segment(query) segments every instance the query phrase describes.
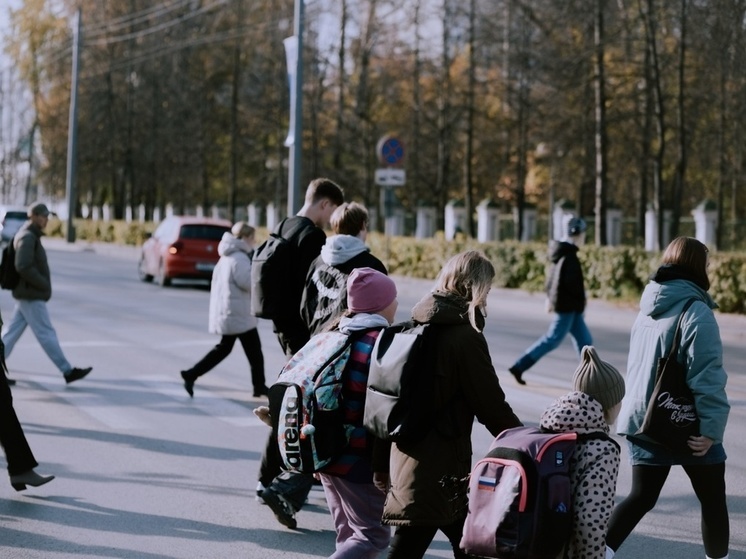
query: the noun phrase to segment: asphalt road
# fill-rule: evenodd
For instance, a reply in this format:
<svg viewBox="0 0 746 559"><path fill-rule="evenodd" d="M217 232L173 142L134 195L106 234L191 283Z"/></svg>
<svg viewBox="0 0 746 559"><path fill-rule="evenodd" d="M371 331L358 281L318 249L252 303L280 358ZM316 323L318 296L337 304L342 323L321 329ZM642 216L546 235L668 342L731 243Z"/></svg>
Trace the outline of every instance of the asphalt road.
<svg viewBox="0 0 746 559"><path fill-rule="evenodd" d="M334 549L334 532L321 490L313 490L308 506L298 514L299 531L290 531L279 525L267 508L254 500L255 475L268 429L250 413L262 400L253 398L248 367L240 348L197 384L193 401L183 390L178 372L196 362L218 339L206 331L209 292L204 284L182 283L165 289L136 280L136 250L46 239L55 290L49 309L65 352L73 365L95 367L88 378L67 387L30 332L25 333L7 362L18 384L14 389L15 406L39 463L38 472L55 474L58 478L46 486L17 493L8 485L0 486L0 558L131 558L146 559L327 557ZM526 423L536 422L547 403L567 390L577 360L569 340L526 374L527 387L519 387L505 371L517 355L545 330L548 320L541 295L494 289L490 296L487 335L498 376L514 409ZM746 421L746 316L719 315L729 375L729 396L733 407L726 436L728 488L732 539L731 558L746 558L746 445L742 434ZM698 505L682 472L675 468L655 510L648 515L618 553L618 559L655 557L704 558L700 539ZM632 307L591 301L586 316L601 356L624 371L630 327L637 311ZM400 293L399 318L404 319L414 303L427 291L432 283L396 277ZM284 361L268 322L261 321L260 330L270 382ZM485 451L492 438L481 425L474 426L475 459ZM447 542L439 536L428 553L429 558L452 557ZM631 481L625 450L617 494L626 495ZM14 304L8 291L0 292L1 315L8 321Z"/></svg>

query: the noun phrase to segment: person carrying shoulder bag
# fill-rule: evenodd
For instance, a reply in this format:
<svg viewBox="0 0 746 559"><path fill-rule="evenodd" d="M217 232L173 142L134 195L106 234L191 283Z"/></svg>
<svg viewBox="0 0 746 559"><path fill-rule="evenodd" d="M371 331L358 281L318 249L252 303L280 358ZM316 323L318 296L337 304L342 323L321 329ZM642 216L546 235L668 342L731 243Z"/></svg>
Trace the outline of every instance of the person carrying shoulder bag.
<svg viewBox="0 0 746 559"><path fill-rule="evenodd" d="M672 241L663 253L662 264L644 290L640 303L640 312L632 328L626 380L627 392L623 400L618 422L618 433L626 437L632 464L632 488L630 494L614 509L610 522L606 543L613 551L617 550L648 511L653 509L672 466L682 465L701 504L702 536L707 559L726 559L729 551L729 523L725 487L725 454L723 438L730 408L726 392L727 375L723 367L723 351L718 325L713 312L716 305L708 292L710 285L707 273L709 254L705 245L693 238L679 237ZM689 437L685 449L673 450L640 433L653 391L658 363L672 345L675 331L681 315L681 336L677 360L685 366L687 384L693 395L700 433ZM683 313L686 304L693 299L690 307Z"/></svg>

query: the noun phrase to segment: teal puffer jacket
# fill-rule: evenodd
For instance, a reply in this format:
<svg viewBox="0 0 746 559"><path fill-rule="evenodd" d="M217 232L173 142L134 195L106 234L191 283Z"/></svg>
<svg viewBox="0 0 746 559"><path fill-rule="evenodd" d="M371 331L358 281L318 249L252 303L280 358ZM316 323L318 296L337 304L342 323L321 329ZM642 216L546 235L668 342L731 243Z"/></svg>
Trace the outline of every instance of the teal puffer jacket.
<svg viewBox="0 0 746 559"><path fill-rule="evenodd" d="M651 281L646 287L640 300L640 312L632 328L626 378L626 392L617 424L619 434L634 435L641 425L655 384L655 376L658 360L670 350L678 317L689 299L695 300L684 316L678 361L687 365L687 382L694 394L696 408L701 422L700 433L718 443L722 442L730 408L725 391L727 375L723 367L723 351L718 325L712 310L716 305L708 293L693 282L683 279L676 279L661 283Z"/></svg>

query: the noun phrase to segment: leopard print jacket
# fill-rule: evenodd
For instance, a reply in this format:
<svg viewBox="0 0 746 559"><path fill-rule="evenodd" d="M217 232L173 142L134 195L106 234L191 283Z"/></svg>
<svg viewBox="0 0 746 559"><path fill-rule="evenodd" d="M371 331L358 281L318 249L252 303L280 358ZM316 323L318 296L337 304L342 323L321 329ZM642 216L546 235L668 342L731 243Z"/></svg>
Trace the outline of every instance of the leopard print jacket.
<svg viewBox="0 0 746 559"><path fill-rule="evenodd" d="M582 440L582 435L601 432L609 434L609 427L604 418L601 404L587 394L580 392L571 392L554 401L541 416L540 427L557 432L575 431L581 436L570 464L573 493L573 531L570 541L558 559L605 559L607 525L613 509L620 458L619 444L609 438Z"/></svg>

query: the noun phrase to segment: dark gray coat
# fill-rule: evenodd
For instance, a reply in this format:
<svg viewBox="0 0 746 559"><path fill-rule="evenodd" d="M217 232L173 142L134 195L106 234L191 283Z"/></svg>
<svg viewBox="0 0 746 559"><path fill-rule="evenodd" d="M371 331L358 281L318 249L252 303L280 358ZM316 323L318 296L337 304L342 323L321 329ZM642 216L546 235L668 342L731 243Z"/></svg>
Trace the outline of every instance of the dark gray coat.
<svg viewBox="0 0 746 559"><path fill-rule="evenodd" d="M15 251L15 265L20 277L18 285L13 290L12 294L15 299L48 301L51 297L52 292L50 270L48 265L47 256L41 242L42 230L31 221L27 221L19 230L13 240Z"/></svg>

